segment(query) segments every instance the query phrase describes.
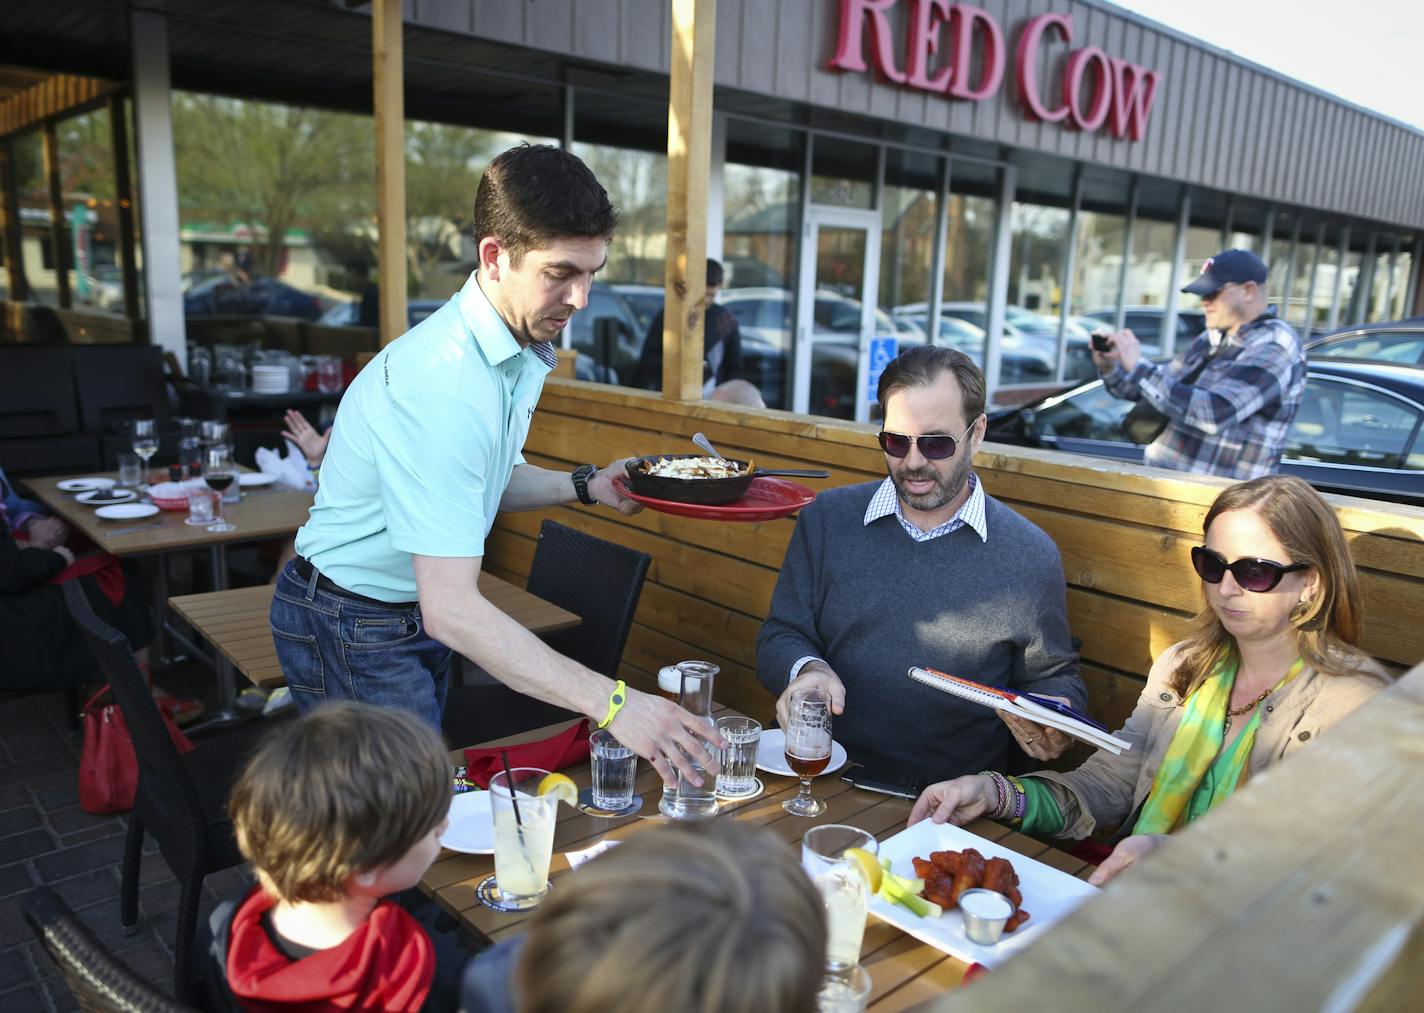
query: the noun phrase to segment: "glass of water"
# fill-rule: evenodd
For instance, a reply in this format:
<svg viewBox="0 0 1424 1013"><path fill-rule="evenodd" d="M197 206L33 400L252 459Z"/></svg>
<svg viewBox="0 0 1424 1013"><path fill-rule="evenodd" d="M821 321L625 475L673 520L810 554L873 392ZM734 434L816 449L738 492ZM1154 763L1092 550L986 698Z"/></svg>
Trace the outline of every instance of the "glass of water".
<svg viewBox="0 0 1424 1013"><path fill-rule="evenodd" d="M726 716L717 719L717 728L726 744L720 755L720 767L716 781L716 791L719 796L730 799L754 795L759 788L755 775L757 753L762 726L752 718L740 716Z"/></svg>
<svg viewBox="0 0 1424 1013"><path fill-rule="evenodd" d="M594 807L605 812L621 812L632 804L637 761L636 754L617 740L606 728L591 733L590 740L592 782L592 799Z"/></svg>
<svg viewBox="0 0 1424 1013"><path fill-rule="evenodd" d="M135 454L127 453L116 454L116 459L118 471L118 482L120 486L131 488L139 486L143 483L143 463L141 458Z"/></svg>

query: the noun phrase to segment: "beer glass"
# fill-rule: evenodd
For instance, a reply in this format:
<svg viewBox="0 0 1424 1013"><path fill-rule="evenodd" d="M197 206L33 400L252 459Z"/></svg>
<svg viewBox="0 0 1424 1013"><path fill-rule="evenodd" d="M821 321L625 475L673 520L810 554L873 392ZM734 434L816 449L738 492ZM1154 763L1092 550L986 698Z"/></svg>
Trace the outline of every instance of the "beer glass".
<svg viewBox="0 0 1424 1013"><path fill-rule="evenodd" d="M784 751L787 765L800 778L800 788L796 797L783 802L783 809L792 815L812 817L822 814L826 808L825 802L811 796L811 780L829 765L832 746L830 697L824 690L812 688L793 695L790 701L788 726L784 730Z"/></svg>
<svg viewBox="0 0 1424 1013"><path fill-rule="evenodd" d="M759 787L755 774L757 750L762 730L761 725L753 719L740 716L728 716L717 719L717 728L726 745L721 752L715 790L720 798L729 799L746 797L756 793Z"/></svg>
<svg viewBox="0 0 1424 1013"><path fill-rule="evenodd" d="M495 873L477 886L477 898L486 906L498 911L523 911L536 907L548 891L548 874L557 819L558 796L537 794L538 786L549 772L540 768L516 767L508 774L501 770L491 778L489 787L492 817Z"/></svg>

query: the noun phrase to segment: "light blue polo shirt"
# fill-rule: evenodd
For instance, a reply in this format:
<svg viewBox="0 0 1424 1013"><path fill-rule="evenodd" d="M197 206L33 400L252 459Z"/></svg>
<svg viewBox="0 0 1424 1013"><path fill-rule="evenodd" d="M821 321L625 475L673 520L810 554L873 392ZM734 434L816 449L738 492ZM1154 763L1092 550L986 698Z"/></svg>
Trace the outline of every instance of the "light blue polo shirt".
<svg viewBox="0 0 1424 1013"><path fill-rule="evenodd" d="M460 292L442 307L380 352L361 370L341 400L321 470L319 488L308 521L296 534L296 550L332 581L352 592L385 601L414 601L417 595L412 556L480 557L514 466L523 463L522 449L545 378L552 369L553 350L536 346L522 349L480 289L473 273Z"/></svg>

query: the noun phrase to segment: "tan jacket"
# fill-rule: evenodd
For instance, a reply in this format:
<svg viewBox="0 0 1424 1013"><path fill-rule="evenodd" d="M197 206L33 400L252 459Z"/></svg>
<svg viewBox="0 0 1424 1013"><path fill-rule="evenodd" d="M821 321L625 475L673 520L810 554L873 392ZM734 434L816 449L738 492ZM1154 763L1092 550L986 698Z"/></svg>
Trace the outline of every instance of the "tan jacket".
<svg viewBox="0 0 1424 1013"><path fill-rule="evenodd" d="M1173 645L1155 661L1133 714L1116 736L1132 742L1132 749L1118 756L1101 749L1078 768L1070 772L1038 771L1032 775L1050 788L1065 820L1061 837L1084 838L1099 828L1120 825L1138 810L1152 788L1154 779L1182 716L1182 699L1167 686L1179 645ZM1248 761L1248 776L1260 772L1328 729L1389 684L1389 675L1374 662L1369 672L1332 676L1308 667L1278 693L1270 695L1261 706L1261 719ZM1121 828L1115 839L1129 835L1131 825Z"/></svg>

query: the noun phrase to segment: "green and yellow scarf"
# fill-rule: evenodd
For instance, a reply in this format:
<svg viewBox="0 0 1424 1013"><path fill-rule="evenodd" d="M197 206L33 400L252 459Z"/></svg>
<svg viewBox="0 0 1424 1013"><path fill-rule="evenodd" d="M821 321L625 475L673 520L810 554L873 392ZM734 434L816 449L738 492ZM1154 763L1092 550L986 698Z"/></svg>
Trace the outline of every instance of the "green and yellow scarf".
<svg viewBox="0 0 1424 1013"><path fill-rule="evenodd" d="M1134 829L1133 834L1167 834L1194 820L1232 793L1244 779L1261 712L1259 706L1228 751L1221 753L1228 706L1237 671L1237 662L1228 659L1220 662L1213 673L1188 697L1181 720L1169 745ZM1299 658L1273 688L1273 694L1302 671L1304 662Z"/></svg>

